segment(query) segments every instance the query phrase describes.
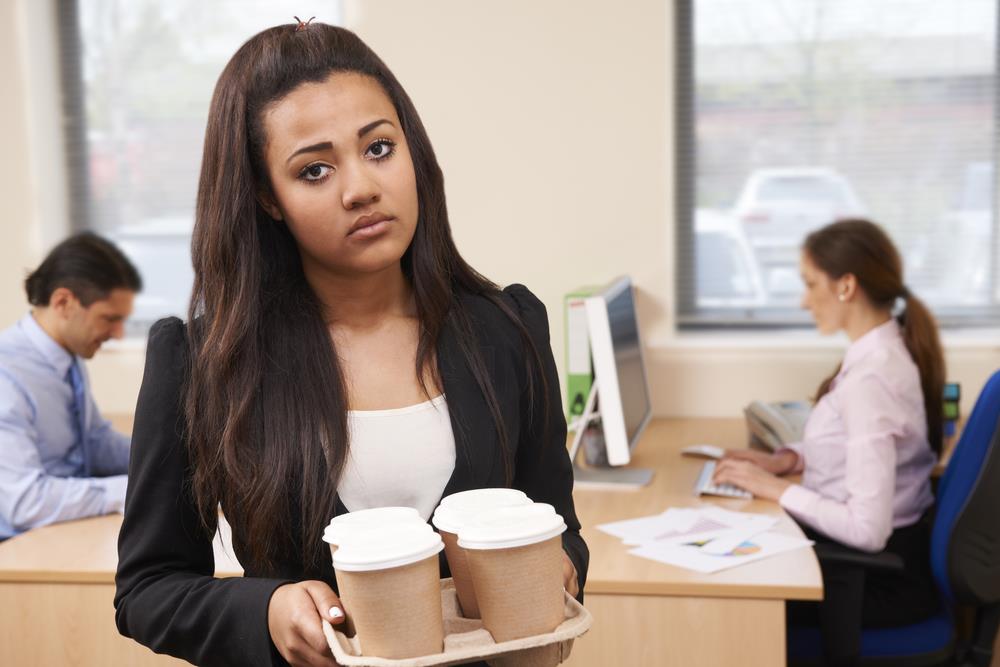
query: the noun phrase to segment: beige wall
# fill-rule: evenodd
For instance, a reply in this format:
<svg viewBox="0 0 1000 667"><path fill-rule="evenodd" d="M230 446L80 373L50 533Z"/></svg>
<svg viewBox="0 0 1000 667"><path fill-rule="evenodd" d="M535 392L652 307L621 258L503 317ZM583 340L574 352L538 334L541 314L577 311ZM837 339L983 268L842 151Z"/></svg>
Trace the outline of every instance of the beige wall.
<svg viewBox="0 0 1000 667"><path fill-rule="evenodd" d="M24 168L31 155L28 125L29 109L26 96L26 72L23 66L25 45L21 39L19 7L11 2L0 2L0 82L6 102L0 105L0 189L0 199L3 203L2 242L0 246L0 314L4 323L17 317L25 308L23 294L19 287L25 276L24 269L35 261L38 251L32 229L38 225L37 208L38 197L31 190L33 185L30 170Z"/></svg>
<svg viewBox="0 0 1000 667"><path fill-rule="evenodd" d="M345 1L345 19L387 62L410 93L420 111L445 173L451 218L457 243L470 263L499 283L524 282L548 305L556 360L562 366L563 343L562 294L570 288L630 273L637 284L655 411L664 415L736 415L747 400L806 396L836 363L844 341L823 341L810 334L722 335L674 335L672 317L672 67L670 2L639 0L614 6L593 1L507 1L490 12L484 3L462 1ZM0 321L11 322L25 310L19 280L58 234L59 200L36 189L42 172L28 165L52 151L43 138L58 133L57 116L45 133L30 126L45 126L46 102L53 94L37 76L27 77L26 54L44 49L21 28L30 0L0 1L0 82L13 104L0 105L1 188L7 206L4 239L0 247ZM142 349L129 345L102 353L90 365L99 402L107 412L131 411L141 378ZM966 408L991 370L1000 367L1000 337L983 334L946 337L951 376L965 386ZM32 73L45 65L33 57Z"/></svg>

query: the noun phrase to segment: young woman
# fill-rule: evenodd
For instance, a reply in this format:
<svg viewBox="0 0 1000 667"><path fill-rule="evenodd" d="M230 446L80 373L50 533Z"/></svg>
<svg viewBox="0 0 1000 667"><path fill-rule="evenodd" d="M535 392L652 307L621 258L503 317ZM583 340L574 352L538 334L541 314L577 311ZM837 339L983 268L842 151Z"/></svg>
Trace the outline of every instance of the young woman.
<svg viewBox="0 0 1000 667"><path fill-rule="evenodd" d="M219 79L210 108L193 236L194 292L187 325L175 318L158 322L150 332L145 373L136 412L128 496L119 546L115 619L121 632L154 649L202 665L334 665L321 629L321 619L340 622L343 614L322 529L335 514L381 505L411 505L428 518L441 496L476 487L515 486L537 501L551 503L566 520L564 584L576 596L582 591L589 559L572 502L572 476L544 305L519 284L500 290L466 264L452 242L440 169L420 119L404 90L379 58L354 33L314 23L272 27L239 48ZM214 580L212 540L220 506L233 529L233 549L247 572L244 578Z"/></svg>
<svg viewBox="0 0 1000 667"><path fill-rule="evenodd" d="M801 257L801 272L805 287L802 305L810 311L821 333L845 332L852 341L838 370L821 384L801 441L769 455L751 450L730 452L717 468L716 480L743 487L759 497L778 501L818 542L827 540L868 552L888 551L902 555L907 567L902 574L866 573L859 568L824 567L825 598L820 609L790 605L790 621L802 621L812 614L823 630L825 648L832 663L848 663L858 656L861 626L891 626L912 623L931 615L939 606L929 569L929 524L924 518L933 501L929 477L941 450L944 363L935 323L926 306L903 285L901 258L886 233L866 220L841 220L807 236ZM802 484L794 484L779 475L802 473ZM892 311L899 298L905 307L897 319Z"/></svg>

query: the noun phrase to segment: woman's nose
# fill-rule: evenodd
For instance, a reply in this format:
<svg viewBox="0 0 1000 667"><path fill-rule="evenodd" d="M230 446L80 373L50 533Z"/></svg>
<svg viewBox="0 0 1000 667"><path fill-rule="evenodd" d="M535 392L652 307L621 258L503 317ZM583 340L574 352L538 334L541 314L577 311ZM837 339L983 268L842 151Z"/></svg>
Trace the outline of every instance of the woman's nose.
<svg viewBox="0 0 1000 667"><path fill-rule="evenodd" d="M341 169L340 174L343 187L342 199L344 208L349 210L367 205L378 201L380 196L380 187L378 182L364 165L352 165Z"/></svg>

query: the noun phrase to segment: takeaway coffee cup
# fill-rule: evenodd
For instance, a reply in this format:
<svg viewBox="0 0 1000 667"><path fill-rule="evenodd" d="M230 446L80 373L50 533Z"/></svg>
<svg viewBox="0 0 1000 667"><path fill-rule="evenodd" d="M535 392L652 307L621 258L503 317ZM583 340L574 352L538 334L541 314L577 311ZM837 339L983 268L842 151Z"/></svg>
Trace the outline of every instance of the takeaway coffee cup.
<svg viewBox="0 0 1000 667"><path fill-rule="evenodd" d="M500 508L483 512L472 522L460 529L458 543L465 551L484 627L500 642L551 632L559 626L564 616L564 591L562 577L562 551L561 534L567 529L563 519L548 504L534 503L529 505Z"/></svg>
<svg viewBox="0 0 1000 667"><path fill-rule="evenodd" d="M349 615L353 620L362 655L392 659L410 658L439 653L443 650L444 633L440 589L438 553L444 548L440 536L425 524L418 526L397 524L385 526L381 529L353 535L342 543L333 558L340 594Z"/></svg>
<svg viewBox="0 0 1000 667"><path fill-rule="evenodd" d="M480 618L480 613L464 550L458 544L458 531L485 510L508 506L527 505L532 502L524 493L518 490L505 488L484 488L456 493L443 498L432 519L434 525L439 531L444 542L446 555L463 615L467 618Z"/></svg>
<svg viewBox="0 0 1000 667"><path fill-rule="evenodd" d="M390 506L361 510L340 515L332 518L324 532L323 540L330 545L331 557L335 554L341 544L352 535L362 534L374 530L378 530L388 525L406 524L421 525L428 527L415 508L409 507L400 507Z"/></svg>

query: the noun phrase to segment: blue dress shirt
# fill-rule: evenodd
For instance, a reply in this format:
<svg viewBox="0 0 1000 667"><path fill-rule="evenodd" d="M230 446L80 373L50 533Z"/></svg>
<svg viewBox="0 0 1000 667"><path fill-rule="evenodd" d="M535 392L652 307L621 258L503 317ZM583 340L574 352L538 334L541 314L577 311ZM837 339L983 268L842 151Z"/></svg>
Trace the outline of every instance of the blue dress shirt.
<svg viewBox="0 0 1000 667"><path fill-rule="evenodd" d="M29 313L14 325L0 333L0 541L31 528L56 522L122 511L125 496L130 445L130 438L113 430L109 422L101 417L92 396L85 366L82 361L65 350L46 333ZM74 363L83 382L82 418L78 413L71 375Z"/></svg>

